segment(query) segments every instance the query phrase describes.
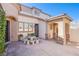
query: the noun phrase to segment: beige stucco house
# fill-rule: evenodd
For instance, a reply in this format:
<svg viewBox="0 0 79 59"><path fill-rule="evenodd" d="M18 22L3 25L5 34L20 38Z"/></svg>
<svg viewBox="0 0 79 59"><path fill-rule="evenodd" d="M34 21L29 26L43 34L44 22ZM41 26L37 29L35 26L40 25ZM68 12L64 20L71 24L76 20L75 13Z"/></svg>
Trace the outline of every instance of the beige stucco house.
<svg viewBox="0 0 79 59"><path fill-rule="evenodd" d="M70 25L71 19L68 15L64 14L57 16L53 17L43 12L39 9L34 7L28 7L20 4L16 4L8 3L9 4L5 3L2 3L1 5L4 10L6 14L7 20L6 18L7 24L7 31L6 36L7 34L7 40L10 41L15 41L19 40L18 37L21 33L23 36L24 37L31 33L35 33L37 37L44 39L53 40L53 39L58 42L65 44L70 41Z"/></svg>

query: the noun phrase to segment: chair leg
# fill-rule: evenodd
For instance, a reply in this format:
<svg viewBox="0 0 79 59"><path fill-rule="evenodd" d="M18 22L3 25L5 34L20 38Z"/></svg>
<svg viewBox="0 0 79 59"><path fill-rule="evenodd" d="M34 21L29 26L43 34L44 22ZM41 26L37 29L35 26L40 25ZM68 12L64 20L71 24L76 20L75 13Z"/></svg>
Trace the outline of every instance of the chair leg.
<svg viewBox="0 0 79 59"><path fill-rule="evenodd" d="M36 44L40 43L39 42L39 40L36 40Z"/></svg>
<svg viewBox="0 0 79 59"><path fill-rule="evenodd" d="M24 41L24 44L26 44L26 41Z"/></svg>
<svg viewBox="0 0 79 59"><path fill-rule="evenodd" d="M34 41L32 41L33 46L34 45Z"/></svg>
<svg viewBox="0 0 79 59"><path fill-rule="evenodd" d="M30 44L28 40L27 43L28 46Z"/></svg>

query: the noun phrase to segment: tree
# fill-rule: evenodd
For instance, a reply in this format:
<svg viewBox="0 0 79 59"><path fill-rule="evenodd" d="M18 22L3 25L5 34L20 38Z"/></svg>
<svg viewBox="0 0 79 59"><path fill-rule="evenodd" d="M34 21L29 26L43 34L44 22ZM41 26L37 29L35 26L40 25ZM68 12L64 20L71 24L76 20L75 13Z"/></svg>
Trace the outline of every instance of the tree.
<svg viewBox="0 0 79 59"><path fill-rule="evenodd" d="M6 19L4 10L1 8L0 9L0 54L2 54L5 50L5 36L6 24Z"/></svg>

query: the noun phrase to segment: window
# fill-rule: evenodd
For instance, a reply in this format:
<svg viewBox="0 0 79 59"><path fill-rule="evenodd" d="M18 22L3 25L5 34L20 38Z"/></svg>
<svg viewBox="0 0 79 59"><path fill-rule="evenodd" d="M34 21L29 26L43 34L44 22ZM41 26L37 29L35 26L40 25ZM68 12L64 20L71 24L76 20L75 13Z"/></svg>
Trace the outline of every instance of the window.
<svg viewBox="0 0 79 59"><path fill-rule="evenodd" d="M33 31L33 24L30 24L29 22L29 31Z"/></svg>
<svg viewBox="0 0 79 59"><path fill-rule="evenodd" d="M19 24L19 31L23 31L23 23L21 21Z"/></svg>
<svg viewBox="0 0 79 59"><path fill-rule="evenodd" d="M34 26L34 24L25 22L19 22L19 31L31 31L32 33Z"/></svg>
<svg viewBox="0 0 79 59"><path fill-rule="evenodd" d="M28 23L24 23L24 31L28 31Z"/></svg>
<svg viewBox="0 0 79 59"><path fill-rule="evenodd" d="M35 11L35 15L38 15L39 17L40 12L36 10Z"/></svg>

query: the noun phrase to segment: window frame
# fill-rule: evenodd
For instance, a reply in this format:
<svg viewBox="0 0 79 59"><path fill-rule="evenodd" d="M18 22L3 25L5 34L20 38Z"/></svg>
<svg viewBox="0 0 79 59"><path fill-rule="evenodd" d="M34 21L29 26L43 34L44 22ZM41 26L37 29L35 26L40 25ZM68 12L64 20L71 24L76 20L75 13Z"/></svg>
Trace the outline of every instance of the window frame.
<svg viewBox="0 0 79 59"><path fill-rule="evenodd" d="M18 30L19 32L33 32L34 26L34 24L33 23L25 22L20 22L19 20L18 25ZM20 26L19 24L22 23L23 28L22 31L20 31L19 25ZM27 27L28 25L27 31L25 31L25 24L27 24ZM31 24L32 26L30 31L29 29L29 25Z"/></svg>
<svg viewBox="0 0 79 59"><path fill-rule="evenodd" d="M23 32L24 30L24 26L23 22L18 22L18 29L19 32ZM22 23L23 29L22 27L22 31L20 31L20 25L19 24Z"/></svg>
<svg viewBox="0 0 79 59"><path fill-rule="evenodd" d="M24 23L24 32L27 32L30 30L28 29L29 27L29 23L25 22ZM25 29L25 24L27 24L27 27L28 25L27 31L25 31L26 27Z"/></svg>
<svg viewBox="0 0 79 59"><path fill-rule="evenodd" d="M29 26L28 28L28 32L33 32L33 23L29 23L28 26L31 25L32 25L32 27L30 31L29 30Z"/></svg>

